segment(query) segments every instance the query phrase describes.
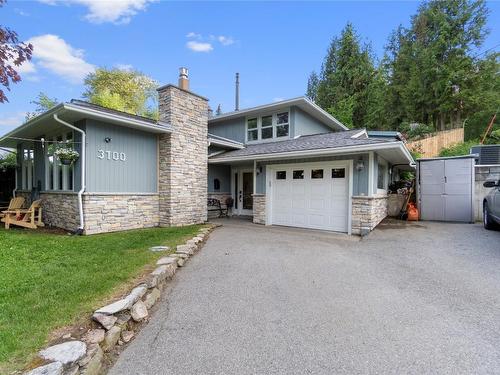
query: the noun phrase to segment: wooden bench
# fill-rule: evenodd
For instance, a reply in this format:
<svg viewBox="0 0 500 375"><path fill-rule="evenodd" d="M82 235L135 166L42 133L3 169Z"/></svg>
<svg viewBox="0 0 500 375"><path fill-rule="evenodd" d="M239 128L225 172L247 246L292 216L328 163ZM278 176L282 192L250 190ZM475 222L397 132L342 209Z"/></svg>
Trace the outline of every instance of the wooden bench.
<svg viewBox="0 0 500 375"><path fill-rule="evenodd" d="M208 212L215 212L215 211L219 212L218 218L219 217L226 217L228 214L228 208L223 208L221 203L220 200L213 198L208 198L207 200Z"/></svg>

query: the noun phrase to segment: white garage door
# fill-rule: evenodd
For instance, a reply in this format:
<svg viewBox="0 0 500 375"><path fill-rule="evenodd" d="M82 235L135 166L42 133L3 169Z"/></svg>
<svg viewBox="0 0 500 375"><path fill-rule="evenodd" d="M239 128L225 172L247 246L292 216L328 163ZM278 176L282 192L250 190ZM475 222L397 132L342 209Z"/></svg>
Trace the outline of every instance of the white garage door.
<svg viewBox="0 0 500 375"><path fill-rule="evenodd" d="M305 164L274 166L270 169L272 183L271 206L271 224L327 230L343 232L348 232L349 194L349 172L346 164L326 164L322 163L313 165Z"/></svg>

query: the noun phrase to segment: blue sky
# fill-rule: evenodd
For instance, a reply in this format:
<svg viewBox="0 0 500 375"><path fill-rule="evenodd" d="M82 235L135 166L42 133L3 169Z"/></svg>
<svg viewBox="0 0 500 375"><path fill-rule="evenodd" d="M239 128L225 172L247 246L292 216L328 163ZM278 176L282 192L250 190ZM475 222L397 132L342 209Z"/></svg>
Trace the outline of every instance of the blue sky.
<svg viewBox="0 0 500 375"><path fill-rule="evenodd" d="M18 32L20 39L32 41L35 46L33 62L21 68L23 80L8 92L9 103L0 105L0 135L22 124L25 112L33 109L31 102L40 91L64 101L80 97L83 90L82 77L97 66L112 66L132 67L146 73L162 84L177 82L178 68L185 65L190 69L191 90L208 98L214 110L220 102L224 112L234 108L234 73L238 71L241 77L241 107L248 107L304 94L309 73L319 69L331 38L338 34L348 21L352 22L364 41L371 42L375 53L380 57L389 34L399 24L408 25L411 15L415 13L419 3L410 1L392 2L375 1L329 2L176 2L140 0L126 0L112 4L90 0L63 0L19 1L10 0L0 11L2 23ZM485 42L482 51L499 43L500 15L500 2L490 2L489 26L491 33Z"/></svg>

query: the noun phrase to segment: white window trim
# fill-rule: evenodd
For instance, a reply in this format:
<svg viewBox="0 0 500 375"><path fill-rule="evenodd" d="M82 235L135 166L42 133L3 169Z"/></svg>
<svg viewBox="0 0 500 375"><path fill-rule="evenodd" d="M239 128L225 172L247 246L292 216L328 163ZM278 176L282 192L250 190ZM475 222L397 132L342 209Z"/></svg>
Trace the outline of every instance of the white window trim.
<svg viewBox="0 0 500 375"><path fill-rule="evenodd" d="M270 113L265 113L257 115L245 117L245 143L250 144L259 143L270 142L283 139L290 139L290 107L285 109L281 110ZM277 134L277 115L283 113L288 113L288 123L283 124L279 124L279 126L288 125L288 135L278 137ZM262 117L272 116L272 125L264 127L265 128L269 128L272 126L272 138L262 139ZM248 128L248 120L257 118L257 128L251 129ZM257 140L249 140L248 135L249 131L254 131L257 131Z"/></svg>
<svg viewBox="0 0 500 375"><path fill-rule="evenodd" d="M377 161L377 194L380 195L386 195L388 191L388 179L389 181L388 174L388 162L380 157L381 156L378 156ZM385 168L384 178L383 189L378 188L378 177L379 165L383 165Z"/></svg>

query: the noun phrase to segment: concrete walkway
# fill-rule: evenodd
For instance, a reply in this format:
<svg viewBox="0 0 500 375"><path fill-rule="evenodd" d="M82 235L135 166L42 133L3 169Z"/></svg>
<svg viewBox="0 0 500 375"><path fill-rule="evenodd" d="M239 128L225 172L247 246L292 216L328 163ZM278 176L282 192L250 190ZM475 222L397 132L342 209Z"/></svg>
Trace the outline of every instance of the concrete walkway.
<svg viewBox="0 0 500 375"><path fill-rule="evenodd" d="M275 227L268 228L234 220L213 232L206 246L179 272L151 321L122 354L110 374L116 375L137 374L246 374L423 373L500 373L500 232L484 231L480 225L426 223L405 227L389 224L382 227L363 240L328 233Z"/></svg>

